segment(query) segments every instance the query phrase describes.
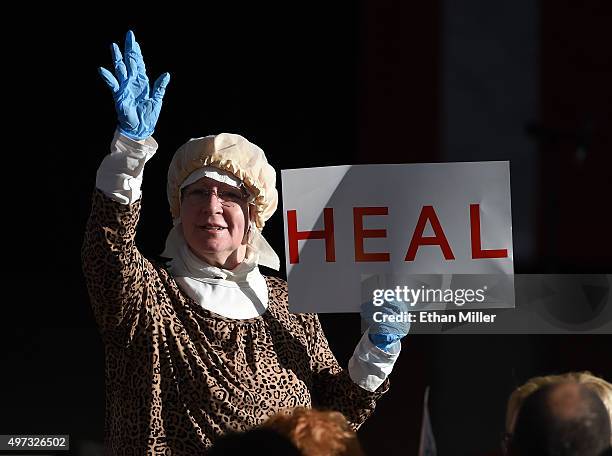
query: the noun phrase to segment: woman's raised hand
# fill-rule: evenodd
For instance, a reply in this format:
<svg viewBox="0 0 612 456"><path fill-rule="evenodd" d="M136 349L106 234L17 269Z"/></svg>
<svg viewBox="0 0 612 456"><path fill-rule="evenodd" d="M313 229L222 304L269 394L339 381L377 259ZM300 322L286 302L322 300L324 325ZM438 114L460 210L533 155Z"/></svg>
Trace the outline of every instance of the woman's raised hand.
<svg viewBox="0 0 612 456"><path fill-rule="evenodd" d="M114 74L100 66L99 73L112 91L118 117L119 129L123 135L136 140L142 140L152 135L159 116L165 91L170 79L170 74L166 72L155 81L151 93L145 66L140 47L136 41L132 31L127 31L123 57L118 45L113 43L111 48L113 61Z"/></svg>

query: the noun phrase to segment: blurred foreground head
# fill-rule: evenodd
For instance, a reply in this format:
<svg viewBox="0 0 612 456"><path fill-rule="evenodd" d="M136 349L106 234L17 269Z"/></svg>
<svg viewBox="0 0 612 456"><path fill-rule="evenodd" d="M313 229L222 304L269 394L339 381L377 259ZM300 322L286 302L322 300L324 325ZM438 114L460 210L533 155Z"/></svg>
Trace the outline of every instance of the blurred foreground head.
<svg viewBox="0 0 612 456"><path fill-rule="evenodd" d="M205 454L208 456L242 456L246 454L262 454L268 456L300 456L302 454L288 438L273 430L257 428L241 433L230 433L218 438L213 446Z"/></svg>
<svg viewBox="0 0 612 456"><path fill-rule="evenodd" d="M611 426L608 412L598 395L584 385L574 382L566 382L543 386L525 399L516 419L511 445L511 455L529 456L533 455L544 456L599 456L610 446Z"/></svg>
<svg viewBox="0 0 612 456"><path fill-rule="evenodd" d="M606 407L611 421L612 421L612 384L603 379L586 371L584 372L570 372L559 375L540 376L529 379L526 383L515 389L509 398L507 405L505 430L507 435L512 435L514 432L516 419L525 399L543 386L569 382L574 382L583 385L598 395ZM610 443L612 444L612 438Z"/></svg>
<svg viewBox="0 0 612 456"><path fill-rule="evenodd" d="M292 410L274 415L262 427L272 429L289 438L305 456L365 456L356 435L343 414L333 411L321 411L299 407Z"/></svg>

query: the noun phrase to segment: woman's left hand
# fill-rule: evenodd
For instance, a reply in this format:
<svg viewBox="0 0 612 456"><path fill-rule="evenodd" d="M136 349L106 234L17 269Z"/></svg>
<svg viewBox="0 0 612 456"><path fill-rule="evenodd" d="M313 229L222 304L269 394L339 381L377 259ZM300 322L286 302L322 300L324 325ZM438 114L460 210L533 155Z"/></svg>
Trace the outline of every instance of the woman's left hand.
<svg viewBox="0 0 612 456"><path fill-rule="evenodd" d="M405 302L394 300L389 301L385 300L378 306L371 301L361 304L361 316L368 324L369 337L373 344L382 349L386 350L397 341L406 336L409 332L411 325L409 318L408 306Z"/></svg>
<svg viewBox="0 0 612 456"><path fill-rule="evenodd" d="M170 79L169 73L162 74L153 85L152 96L149 96L150 87L143 58L140 47L136 40L132 31L127 31L125 43L125 53L123 57L117 44L113 43L111 48L115 75L104 68L99 68L99 73L113 93L116 111L118 116L119 130L123 135L135 140L141 140L151 136L155 128L161 109L163 96Z"/></svg>

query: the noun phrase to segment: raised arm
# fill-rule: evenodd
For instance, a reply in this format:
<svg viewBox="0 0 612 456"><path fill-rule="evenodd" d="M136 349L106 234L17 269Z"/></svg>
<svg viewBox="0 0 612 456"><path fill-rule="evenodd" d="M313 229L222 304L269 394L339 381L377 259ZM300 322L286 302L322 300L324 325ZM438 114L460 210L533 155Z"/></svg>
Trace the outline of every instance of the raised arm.
<svg viewBox="0 0 612 456"><path fill-rule="evenodd" d="M331 350L318 318L316 314L302 314L301 316L308 339L308 347L313 378L312 398L314 406L324 409L331 409L343 413L355 431L373 413L377 399L383 395L389 387L387 381L374 391L369 391L359 386L352 380L348 369L342 369Z"/></svg>
<svg viewBox="0 0 612 456"><path fill-rule="evenodd" d="M83 269L95 317L106 343L129 344L139 326L146 324L147 313L142 304L155 270L136 248L134 240L140 209L140 187L144 165L157 149L157 144L150 136L153 132L160 112L163 95L169 79L167 72L157 79L150 97L148 80L141 52L132 32L127 33L124 60L117 45L111 45L115 75L101 67L99 72L112 92L118 117L118 128L111 144L111 153L105 157L98 171L91 212L87 225L82 251Z"/></svg>
<svg viewBox="0 0 612 456"><path fill-rule="evenodd" d="M361 316L368 325L368 330L364 333L349 362L348 369L342 369L330 349L317 316L313 314L303 314L309 340L311 365L314 375L313 399L319 407L330 408L342 412L356 430L374 411L376 401L388 390L389 384L387 379L399 355L401 347L399 340L407 335L410 329L410 322L401 322L396 318L388 319L395 322L389 323L386 318L384 323L378 322L375 313L396 317L404 314L406 310L402 303L390 302L385 301L381 307L368 303L362 306Z"/></svg>

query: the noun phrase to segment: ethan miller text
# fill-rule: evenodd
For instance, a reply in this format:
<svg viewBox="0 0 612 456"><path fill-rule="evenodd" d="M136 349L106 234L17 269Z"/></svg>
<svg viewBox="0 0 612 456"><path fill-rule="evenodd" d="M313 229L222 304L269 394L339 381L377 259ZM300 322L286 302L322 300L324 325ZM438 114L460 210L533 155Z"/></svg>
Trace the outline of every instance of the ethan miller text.
<svg viewBox="0 0 612 456"><path fill-rule="evenodd" d="M494 322L497 315L495 314L488 314L483 312L473 311L465 311L457 313L448 314L435 312L431 312L420 312L419 322L424 323L455 323L459 322L476 323L490 323Z"/></svg>

